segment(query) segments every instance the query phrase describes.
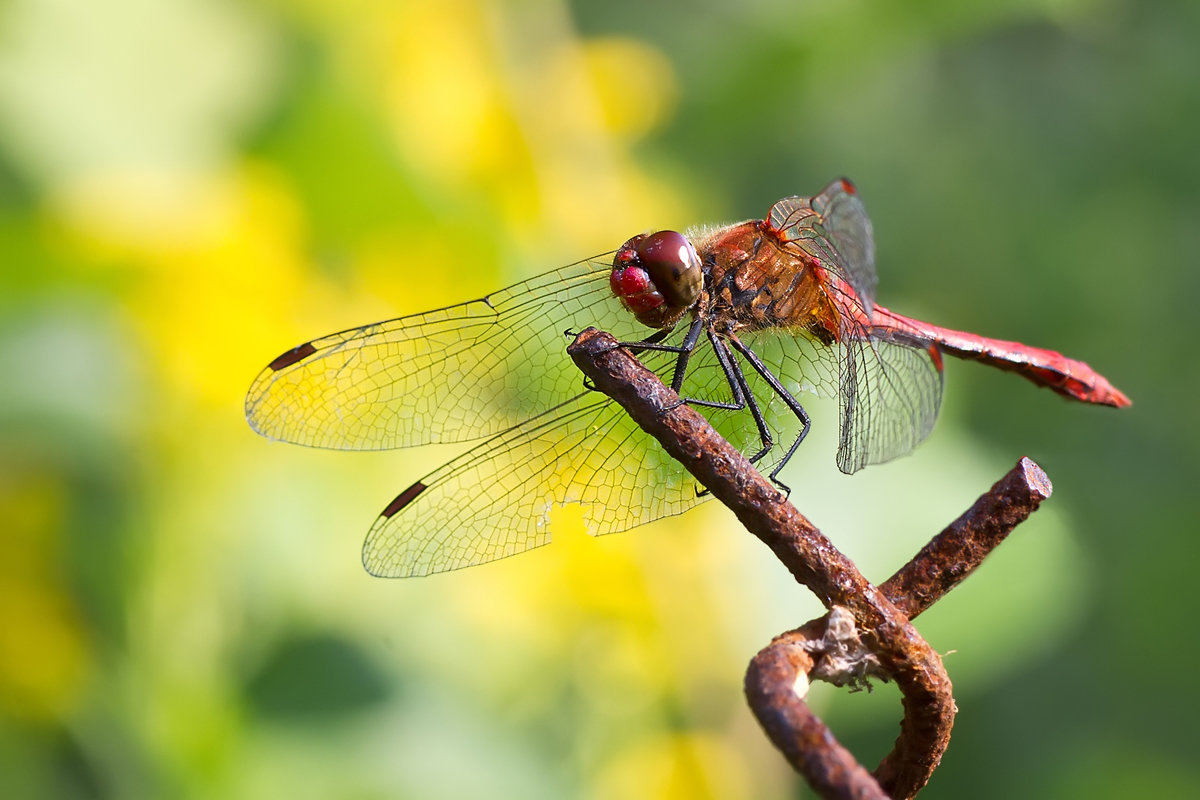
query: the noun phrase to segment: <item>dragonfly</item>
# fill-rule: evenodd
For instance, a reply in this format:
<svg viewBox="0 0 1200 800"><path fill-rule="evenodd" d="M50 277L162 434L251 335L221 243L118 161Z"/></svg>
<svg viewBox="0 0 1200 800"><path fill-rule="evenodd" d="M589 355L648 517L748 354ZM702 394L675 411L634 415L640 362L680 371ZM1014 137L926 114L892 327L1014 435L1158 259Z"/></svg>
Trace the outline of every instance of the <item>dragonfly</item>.
<svg viewBox="0 0 1200 800"><path fill-rule="evenodd" d="M765 218L692 231L639 234L614 251L548 272L476 300L334 333L287 350L264 367L246 395L245 412L252 429L271 439L336 450L380 450L436 443L478 442L399 493L374 521L363 547L363 566L377 577L419 576L481 564L549 543L553 508L578 503L590 534L615 533L692 508L710 496L636 426L612 400L587 386L565 352L568 332L594 326L610 332L710 421L721 434L775 480L814 424L799 397L834 397L839 411L837 466L847 473L909 453L930 433L942 402L944 354L977 361L1012 372L1075 401L1120 407L1131 401L1088 365L1055 352L936 326L894 313L876 303L875 248L870 220L855 185L839 178L814 197L788 197L773 204Z"/></svg>

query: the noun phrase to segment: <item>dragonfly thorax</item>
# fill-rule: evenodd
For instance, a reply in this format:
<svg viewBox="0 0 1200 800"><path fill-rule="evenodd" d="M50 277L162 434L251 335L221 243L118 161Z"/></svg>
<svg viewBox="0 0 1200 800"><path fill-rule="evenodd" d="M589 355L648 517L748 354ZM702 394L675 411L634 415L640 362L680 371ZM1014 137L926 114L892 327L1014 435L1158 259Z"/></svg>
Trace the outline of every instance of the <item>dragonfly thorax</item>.
<svg viewBox="0 0 1200 800"><path fill-rule="evenodd" d="M652 328L661 329L672 327L700 298L703 286L702 263L692 243L683 235L674 231L660 231L655 233L638 235L627 241L617 252L614 258L610 282L613 293L640 322Z"/></svg>

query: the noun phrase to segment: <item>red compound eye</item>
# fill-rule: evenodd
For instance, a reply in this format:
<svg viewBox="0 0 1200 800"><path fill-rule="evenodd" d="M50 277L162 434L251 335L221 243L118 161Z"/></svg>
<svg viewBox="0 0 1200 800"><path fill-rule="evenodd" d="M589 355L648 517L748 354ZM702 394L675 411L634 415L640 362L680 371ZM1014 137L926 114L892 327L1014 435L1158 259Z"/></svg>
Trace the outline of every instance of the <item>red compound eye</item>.
<svg viewBox="0 0 1200 800"><path fill-rule="evenodd" d="M680 233L668 230L655 233L643 238L634 245L641 265L649 275L656 289L662 294L669 305L680 309L688 307L699 297L702 286L702 267L700 259L690 241Z"/></svg>
<svg viewBox="0 0 1200 800"><path fill-rule="evenodd" d="M654 328L661 328L673 326L699 298L703 284L702 263L691 243L681 234L671 231L661 231L653 234L634 236L615 253L610 280L611 289L625 307L632 311L640 322Z"/></svg>

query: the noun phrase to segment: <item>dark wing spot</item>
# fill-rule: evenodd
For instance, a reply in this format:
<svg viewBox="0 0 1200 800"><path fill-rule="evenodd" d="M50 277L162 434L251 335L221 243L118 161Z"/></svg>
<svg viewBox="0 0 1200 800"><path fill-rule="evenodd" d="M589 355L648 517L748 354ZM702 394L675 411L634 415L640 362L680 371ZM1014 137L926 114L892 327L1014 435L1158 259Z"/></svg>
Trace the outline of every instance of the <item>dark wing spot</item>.
<svg viewBox="0 0 1200 800"><path fill-rule="evenodd" d="M384 518L389 518L405 507L427 488L424 484L417 482L396 497L384 510L381 515Z"/></svg>
<svg viewBox="0 0 1200 800"><path fill-rule="evenodd" d="M309 342L296 347L284 353L271 362L267 367L274 371L278 371L290 366L307 357L316 352L316 348Z"/></svg>

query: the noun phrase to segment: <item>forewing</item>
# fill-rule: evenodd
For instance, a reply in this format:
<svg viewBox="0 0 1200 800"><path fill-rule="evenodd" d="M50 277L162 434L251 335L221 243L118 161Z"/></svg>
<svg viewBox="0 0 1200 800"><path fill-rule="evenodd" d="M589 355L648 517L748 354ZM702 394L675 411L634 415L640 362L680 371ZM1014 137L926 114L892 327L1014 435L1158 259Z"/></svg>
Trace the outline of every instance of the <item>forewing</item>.
<svg viewBox="0 0 1200 800"><path fill-rule="evenodd" d="M874 305L877 280L872 227L864 206L853 184L845 178L835 181L813 198L793 197L778 201L770 210L767 217L768 226L782 241L793 242L820 261L822 266L843 278L855 291L859 303L869 317Z"/></svg>
<svg viewBox="0 0 1200 800"><path fill-rule="evenodd" d="M253 429L270 438L311 446L349 450L377 450L435 442L465 441L490 435L563 402L578 392L583 380L566 355L566 330L595 325L629 340L646 335L611 295L608 283L610 264L601 258L570 265L507 288L479 300L353 329L308 342L281 355L257 376L246 398L246 415Z"/></svg>

